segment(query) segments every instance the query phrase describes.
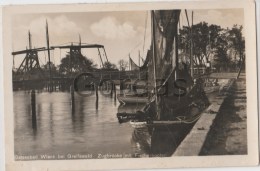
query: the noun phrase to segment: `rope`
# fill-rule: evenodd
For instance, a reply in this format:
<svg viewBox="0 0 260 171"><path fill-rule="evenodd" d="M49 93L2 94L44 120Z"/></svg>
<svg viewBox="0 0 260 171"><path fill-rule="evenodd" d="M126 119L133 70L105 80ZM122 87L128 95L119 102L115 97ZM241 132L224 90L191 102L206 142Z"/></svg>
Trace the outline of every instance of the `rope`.
<svg viewBox="0 0 260 171"><path fill-rule="evenodd" d="M54 51L52 51L52 57L54 66L55 64L55 60L54 55Z"/></svg>
<svg viewBox="0 0 260 171"><path fill-rule="evenodd" d="M182 26L184 26L185 20L183 18L183 14L181 12L181 16ZM189 25L188 22L189 21L186 21L187 27Z"/></svg>
<svg viewBox="0 0 260 171"><path fill-rule="evenodd" d="M39 56L38 58L41 64L43 64L43 63L40 58Z"/></svg>
<svg viewBox="0 0 260 171"><path fill-rule="evenodd" d="M202 115L202 113L198 114L200 115L193 117L195 118L190 118L186 120L183 121L183 123L190 124L196 122ZM190 120L189 121L189 119L190 119Z"/></svg>
<svg viewBox="0 0 260 171"><path fill-rule="evenodd" d="M15 58L14 60L15 56L13 54L13 69L15 69Z"/></svg>
<svg viewBox="0 0 260 171"><path fill-rule="evenodd" d="M143 49L142 56L144 56L144 54L145 42L146 36L147 22L148 14L148 10L146 13L145 23L145 27L144 38Z"/></svg>
<svg viewBox="0 0 260 171"><path fill-rule="evenodd" d="M60 54L59 52L60 56L59 54L60 60L61 62L61 50L60 48Z"/></svg>
<svg viewBox="0 0 260 171"><path fill-rule="evenodd" d="M130 55L133 51L134 50L141 44L143 43L143 40L140 41L140 42L135 45L137 46L134 46L134 49L133 47L127 55L124 55L124 57L129 57L129 53Z"/></svg>
<svg viewBox="0 0 260 171"><path fill-rule="evenodd" d="M186 8L185 10L186 18L187 19L188 27L190 27L189 20Z"/></svg>
<svg viewBox="0 0 260 171"><path fill-rule="evenodd" d="M46 54L44 50L45 62L46 65Z"/></svg>

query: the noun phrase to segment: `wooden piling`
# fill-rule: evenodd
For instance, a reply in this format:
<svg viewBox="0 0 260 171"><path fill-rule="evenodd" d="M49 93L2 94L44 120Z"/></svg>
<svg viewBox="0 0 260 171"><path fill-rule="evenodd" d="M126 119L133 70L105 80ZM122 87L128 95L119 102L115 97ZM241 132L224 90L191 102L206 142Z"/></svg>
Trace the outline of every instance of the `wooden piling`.
<svg viewBox="0 0 260 171"><path fill-rule="evenodd" d="M115 102L117 98L116 97L116 84L113 84L114 96L114 100Z"/></svg>
<svg viewBox="0 0 260 171"><path fill-rule="evenodd" d="M31 93L31 105L32 113L36 113L36 99L35 90L32 90Z"/></svg>
<svg viewBox="0 0 260 171"><path fill-rule="evenodd" d="M57 86L57 82L55 81L53 85L54 86L54 90L55 92L57 87L55 86Z"/></svg>
<svg viewBox="0 0 260 171"><path fill-rule="evenodd" d="M61 83L62 82L58 81L58 90L61 91Z"/></svg>
<svg viewBox="0 0 260 171"><path fill-rule="evenodd" d="M36 111L36 95L35 90L32 90L31 93L31 107L32 121L32 128L35 129L37 128L37 124Z"/></svg>
<svg viewBox="0 0 260 171"><path fill-rule="evenodd" d="M51 83L51 92L55 91L54 90L54 87L55 85L53 81Z"/></svg>
<svg viewBox="0 0 260 171"><path fill-rule="evenodd" d="M110 97L113 98L113 93L114 85L111 81L111 86Z"/></svg>
<svg viewBox="0 0 260 171"><path fill-rule="evenodd" d="M98 103L99 99L98 90L98 85L95 85L95 89L96 97L96 110L98 110Z"/></svg>
<svg viewBox="0 0 260 171"><path fill-rule="evenodd" d="M122 80L120 80L120 94L123 94L124 85Z"/></svg>
<svg viewBox="0 0 260 171"><path fill-rule="evenodd" d="M73 113L75 109L75 103L74 92L74 88L72 84L70 87L71 103L71 108Z"/></svg>

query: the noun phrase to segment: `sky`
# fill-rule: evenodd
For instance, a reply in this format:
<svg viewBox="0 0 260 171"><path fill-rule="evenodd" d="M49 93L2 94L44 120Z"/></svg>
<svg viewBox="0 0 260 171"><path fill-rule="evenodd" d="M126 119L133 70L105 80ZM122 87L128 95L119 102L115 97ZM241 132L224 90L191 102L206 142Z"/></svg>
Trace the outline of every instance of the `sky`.
<svg viewBox="0 0 260 171"><path fill-rule="evenodd" d="M151 44L151 28L150 15L149 11L124 11L122 12L96 12L74 13L51 13L14 15L12 19L12 47L13 51L24 50L28 45L28 30L30 30L32 37L32 46L36 48L41 47L46 47L46 33L45 29L46 25L46 20L48 21L50 41L50 46L53 46L69 44L78 44L80 34L82 43L95 44L101 44L105 46L106 51L109 61L117 65L120 59L128 60L129 53L134 61L138 64L138 52L145 58L145 55ZM194 10L194 24L204 21L210 24L217 24L224 28L231 28L234 24L243 25L244 19L243 9L212 9L208 10ZM101 62L99 58L97 49L83 49L82 51L83 55L93 60L93 61L97 66L101 66ZM51 52L51 61L58 65L60 64L60 60L64 57L68 50L66 49L56 49ZM182 9L179 22L181 27L187 25L187 21L185 11ZM47 52L39 52L40 65L47 63ZM25 55L17 55L14 59L15 67L17 67L21 64L22 60ZM191 10L187 10L190 23L191 23Z"/></svg>

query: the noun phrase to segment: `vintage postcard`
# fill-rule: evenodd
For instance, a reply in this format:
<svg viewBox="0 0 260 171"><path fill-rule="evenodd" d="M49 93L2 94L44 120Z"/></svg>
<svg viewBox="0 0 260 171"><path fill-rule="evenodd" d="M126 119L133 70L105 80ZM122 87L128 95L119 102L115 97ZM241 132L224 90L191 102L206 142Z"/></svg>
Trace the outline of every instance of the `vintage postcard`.
<svg viewBox="0 0 260 171"><path fill-rule="evenodd" d="M221 1L201 1L137 3L46 5L3 6L3 59L4 63L5 147L6 171L18 170L25 171L92 170L133 169L145 169L191 167L250 166L259 164L258 132L256 45L255 2L250 0Z"/></svg>

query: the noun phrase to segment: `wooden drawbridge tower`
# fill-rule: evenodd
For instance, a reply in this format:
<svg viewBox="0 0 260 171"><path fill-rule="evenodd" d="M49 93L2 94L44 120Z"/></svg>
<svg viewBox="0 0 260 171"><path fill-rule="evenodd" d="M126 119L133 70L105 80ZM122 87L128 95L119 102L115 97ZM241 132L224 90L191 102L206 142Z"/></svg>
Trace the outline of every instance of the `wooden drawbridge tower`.
<svg viewBox="0 0 260 171"><path fill-rule="evenodd" d="M25 54L25 56L22 62L18 68L15 75L21 77L18 79L30 79L33 77L38 78L42 78L43 76L43 74L40 66L38 54L39 51L45 51L46 49L45 47L37 48L32 48L31 37L30 31L28 32L29 40L29 49L26 48L26 50L12 52L12 54L13 56L23 54Z"/></svg>
<svg viewBox="0 0 260 171"><path fill-rule="evenodd" d="M104 46L99 44L81 44L81 39L79 36L79 44L74 45L76 44L71 43L71 45L56 46L52 46L51 49L59 48L60 49L69 49L69 69L68 73L72 73L72 67L76 72L80 72L81 69L84 69L85 65L84 66L85 60L85 59L81 52L81 49L87 49L95 48L98 50L98 54L103 68L105 63L102 58L101 51L102 50L105 56L105 61L108 62L108 60Z"/></svg>

